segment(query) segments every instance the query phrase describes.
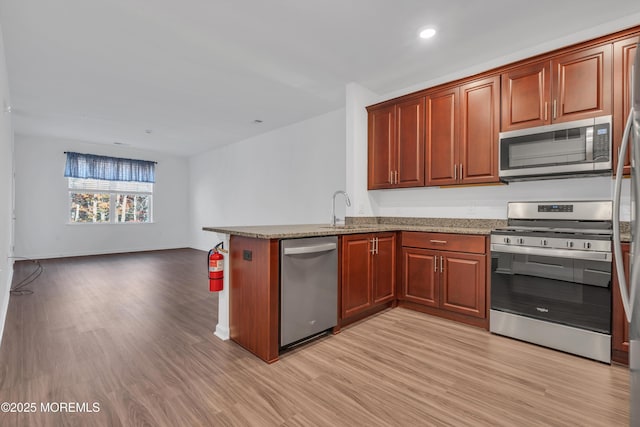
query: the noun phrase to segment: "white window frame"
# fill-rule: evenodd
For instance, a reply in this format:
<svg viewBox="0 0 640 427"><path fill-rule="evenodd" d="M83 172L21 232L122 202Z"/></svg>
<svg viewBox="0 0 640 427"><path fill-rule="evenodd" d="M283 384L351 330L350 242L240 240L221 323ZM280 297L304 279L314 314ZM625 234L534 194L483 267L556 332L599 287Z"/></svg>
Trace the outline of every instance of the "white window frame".
<svg viewBox="0 0 640 427"><path fill-rule="evenodd" d="M113 225L142 225L154 223L153 216L153 194L154 184L150 183L121 181L112 181L92 179L74 178L70 177L66 179L68 184L67 215L67 223L73 225L83 225L87 224L98 225L112 224ZM109 221L103 222L72 222L70 213L72 208L72 193L86 193L109 194ZM149 197L149 221L145 222L137 222L129 221L121 222L117 220L118 216L116 207L118 195L144 195Z"/></svg>

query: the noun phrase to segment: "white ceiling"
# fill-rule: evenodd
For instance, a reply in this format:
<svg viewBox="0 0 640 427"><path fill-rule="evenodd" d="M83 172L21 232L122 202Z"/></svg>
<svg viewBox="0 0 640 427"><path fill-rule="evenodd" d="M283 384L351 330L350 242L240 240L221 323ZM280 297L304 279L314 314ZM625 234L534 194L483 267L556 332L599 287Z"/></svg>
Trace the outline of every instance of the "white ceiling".
<svg viewBox="0 0 640 427"><path fill-rule="evenodd" d="M561 0L279 0L153 0L0 0L0 18L8 66L13 124L17 133L60 137L110 144L118 142L141 148L188 156L343 107L346 83L357 82L380 94L388 94L543 45L579 33L598 35L614 26L618 29L640 24L640 0ZM417 39L418 28L433 24L440 32L429 42Z"/></svg>

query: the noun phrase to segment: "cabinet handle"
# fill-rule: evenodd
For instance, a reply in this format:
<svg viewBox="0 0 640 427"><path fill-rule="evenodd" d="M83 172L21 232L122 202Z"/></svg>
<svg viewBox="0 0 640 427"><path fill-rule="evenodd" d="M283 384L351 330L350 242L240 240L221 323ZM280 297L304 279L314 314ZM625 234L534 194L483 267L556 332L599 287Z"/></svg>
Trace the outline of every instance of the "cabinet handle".
<svg viewBox="0 0 640 427"><path fill-rule="evenodd" d="M389 170L389 180L388 180L390 184L393 184L393 171Z"/></svg>
<svg viewBox="0 0 640 427"><path fill-rule="evenodd" d="M440 256L440 273L443 273L444 272L443 257L444 256Z"/></svg>
<svg viewBox="0 0 640 427"><path fill-rule="evenodd" d="M460 167L460 179L462 182L463 178L463 165L461 162Z"/></svg>
<svg viewBox="0 0 640 427"><path fill-rule="evenodd" d="M398 176L398 171L395 171L395 184L398 184L399 181Z"/></svg>
<svg viewBox="0 0 640 427"><path fill-rule="evenodd" d="M438 244L446 244L449 242L442 240L432 240L434 239L430 240L431 243Z"/></svg>
<svg viewBox="0 0 640 427"><path fill-rule="evenodd" d="M379 240L376 236L375 241L375 254L378 254L379 252Z"/></svg>
<svg viewBox="0 0 640 427"><path fill-rule="evenodd" d="M457 164L454 164L454 181L457 180Z"/></svg>
<svg viewBox="0 0 640 427"><path fill-rule="evenodd" d="M370 239L371 247L372 248L368 251L373 255L378 254L378 239L377 237L375 238Z"/></svg>
<svg viewBox="0 0 640 427"><path fill-rule="evenodd" d="M438 263L437 258L439 257L435 256L433 257L434 259L434 272L437 273L438 271Z"/></svg>
<svg viewBox="0 0 640 427"><path fill-rule="evenodd" d="M545 102L544 105L544 121L547 121L548 119L548 102Z"/></svg>
<svg viewBox="0 0 640 427"><path fill-rule="evenodd" d="M557 117L557 100L554 99L553 104L553 119L555 120Z"/></svg>

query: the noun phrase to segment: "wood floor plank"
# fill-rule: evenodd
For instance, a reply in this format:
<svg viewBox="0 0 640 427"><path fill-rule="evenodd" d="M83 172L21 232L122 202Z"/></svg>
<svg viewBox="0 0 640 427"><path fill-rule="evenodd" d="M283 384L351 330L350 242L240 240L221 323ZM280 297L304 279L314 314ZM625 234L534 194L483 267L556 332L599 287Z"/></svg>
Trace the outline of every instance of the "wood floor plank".
<svg viewBox="0 0 640 427"><path fill-rule="evenodd" d="M99 413L0 413L0 426L349 426L623 426L628 424L628 371L625 367L608 365L491 334L486 331L401 308L391 309L282 355L279 362L268 365L230 341L223 342L212 335L217 321L217 295L208 291L204 252L188 249L44 260L44 274L30 286L34 295L11 297L0 354L0 402L99 402ZM33 271L33 262L18 262L14 276L16 282Z"/></svg>

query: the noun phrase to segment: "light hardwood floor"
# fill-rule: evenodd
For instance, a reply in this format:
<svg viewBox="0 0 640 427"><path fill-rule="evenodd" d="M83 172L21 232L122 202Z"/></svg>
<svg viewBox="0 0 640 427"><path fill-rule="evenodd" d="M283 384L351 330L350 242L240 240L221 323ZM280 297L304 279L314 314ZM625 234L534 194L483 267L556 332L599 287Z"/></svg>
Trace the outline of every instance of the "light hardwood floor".
<svg viewBox="0 0 640 427"><path fill-rule="evenodd" d="M280 361L269 366L233 343L219 340L211 334L216 324L217 296L208 292L204 252L187 249L42 261L44 273L32 286L34 295L11 297L0 354L0 402L36 402L38 413L0 413L0 426L196 426L241 425L264 426L414 426L628 426L628 372L624 367L607 365L498 336L485 331L400 308L393 309L283 355ZM98 413L41 413L41 402L99 402ZM15 281L28 274L34 266L29 262L16 263Z"/></svg>

